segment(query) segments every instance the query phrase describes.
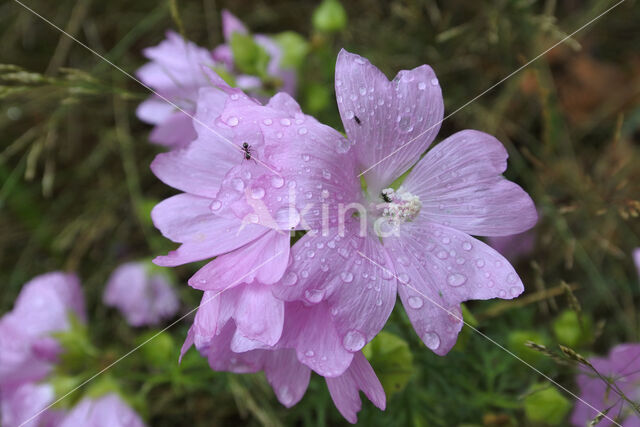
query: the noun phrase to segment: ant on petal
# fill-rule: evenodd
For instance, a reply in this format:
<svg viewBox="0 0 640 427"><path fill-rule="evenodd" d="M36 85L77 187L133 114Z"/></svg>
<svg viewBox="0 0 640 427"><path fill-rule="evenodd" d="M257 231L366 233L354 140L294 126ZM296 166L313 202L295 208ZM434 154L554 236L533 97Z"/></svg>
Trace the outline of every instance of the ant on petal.
<svg viewBox="0 0 640 427"><path fill-rule="evenodd" d="M246 142L245 141L242 145L242 150L244 154L244 158L249 161L252 157L251 152L251 146Z"/></svg>

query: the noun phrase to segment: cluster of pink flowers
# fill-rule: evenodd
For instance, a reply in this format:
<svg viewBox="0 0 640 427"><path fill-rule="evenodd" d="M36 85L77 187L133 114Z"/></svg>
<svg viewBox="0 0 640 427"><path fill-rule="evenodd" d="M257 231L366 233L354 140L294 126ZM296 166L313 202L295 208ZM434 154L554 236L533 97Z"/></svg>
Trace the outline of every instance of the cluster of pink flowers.
<svg viewBox="0 0 640 427"><path fill-rule="evenodd" d="M203 291L202 301L183 347L183 353L194 344L213 369L243 373L264 370L280 402L288 408L298 402L306 391L311 370L324 377L337 409L352 423L361 407L359 389L382 410L386 399L380 383L361 350L384 326L399 296L415 329L427 347L442 356L452 348L463 325L460 303L470 299L516 298L525 288L507 259L474 236L503 236L524 232L535 224L538 216L531 198L517 185L503 178L508 156L503 144L490 135L469 129L448 137L422 156L437 136L444 110L440 85L433 70L426 65L400 73L391 81L366 59L343 50L337 58L335 84L338 105L347 137L307 115L289 94L280 92L264 103L239 88L229 86L197 56L174 66L182 68L181 81L201 82L185 88L158 75L145 80L152 88L160 87L174 99L192 99L195 113L190 123L195 132L190 143L157 156L150 167L159 179L182 192L161 202L151 211L154 223L164 236L181 245L177 249L154 260L161 267L212 259L189 280L189 286ZM150 118L141 112L141 117L159 127L170 126L168 115ZM176 62L184 56L162 57L160 50L151 64ZM292 245L291 231L305 234Z"/></svg>
<svg viewBox="0 0 640 427"><path fill-rule="evenodd" d="M73 321L86 322L84 299L78 278L72 274L53 272L36 277L23 286L12 310L0 319L0 404L1 424L6 427L31 426L63 427L74 426L88 426L143 427L142 419L116 394L112 393L96 399L87 397L68 410L50 408L56 397L53 385L48 381L54 370L63 349L54 335L69 330Z"/></svg>

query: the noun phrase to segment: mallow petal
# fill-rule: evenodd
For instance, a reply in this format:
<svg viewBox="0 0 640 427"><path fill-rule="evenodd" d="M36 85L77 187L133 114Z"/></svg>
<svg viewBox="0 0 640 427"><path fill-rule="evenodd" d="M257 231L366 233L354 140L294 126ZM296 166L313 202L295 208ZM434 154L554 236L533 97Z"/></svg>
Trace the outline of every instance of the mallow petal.
<svg viewBox="0 0 640 427"><path fill-rule="evenodd" d="M372 403L380 409L384 411L386 404L386 398L384 390L375 373L367 360L361 352L356 352L349 368L340 376L333 378L326 378L326 382L331 396L334 403L340 412L350 423L355 424L357 421L357 413L361 408L361 403L359 391L363 391Z"/></svg>
<svg viewBox="0 0 640 427"><path fill-rule="evenodd" d="M501 174L506 170L508 153L502 144L492 136L482 132L471 130L466 130L457 133L446 139L429 151L415 166L402 185L406 190L419 197L422 204L419 218L455 228L472 235L491 236L509 235L522 232L534 226L537 220L537 213L533 202L526 192L516 184L505 179Z"/></svg>
<svg viewBox="0 0 640 427"><path fill-rule="evenodd" d="M288 408L292 407L299 402L304 395L308 387L311 371L308 367L298 361L295 350L291 349L284 349L280 350L273 350L263 351L265 360L264 370L268 381L272 387L279 401Z"/></svg>
<svg viewBox="0 0 640 427"><path fill-rule="evenodd" d="M281 279L288 264L290 249L289 243L290 237L288 232L270 230L251 242L231 252L217 257L202 268L188 280L189 285L197 289L206 290L220 290L246 283L251 283L256 279L266 285L272 284Z"/></svg>
<svg viewBox="0 0 640 427"><path fill-rule="evenodd" d="M138 414L130 407L115 393L111 393L96 399L85 398L75 405L72 410L68 413L59 425L61 427L90 426L91 427L143 427L144 423Z"/></svg>
<svg viewBox="0 0 640 427"><path fill-rule="evenodd" d="M185 146L196 138L197 135L192 123L192 117L180 111L175 111L153 129L149 136L149 140L154 143L174 148L177 148Z"/></svg>
<svg viewBox="0 0 640 427"><path fill-rule="evenodd" d="M238 219L221 217L212 213L210 209L211 200L206 198L194 196L189 194L180 194L164 200L153 208L151 215L154 224L162 233L165 237L182 244L178 249L165 256L159 256L154 261L157 265L168 266L174 266L186 263L209 258L225 253L240 247L256 239L267 231L264 227L253 224L244 224Z"/></svg>
<svg viewBox="0 0 640 427"><path fill-rule="evenodd" d="M282 333L284 318L284 302L275 298L271 293L270 286L259 283L254 283L249 285L245 285L242 292L237 301L234 316L237 328L243 336L252 340L271 346L275 345L278 341Z"/></svg>
<svg viewBox="0 0 640 427"><path fill-rule="evenodd" d="M460 304L465 300L499 298L508 299L515 298L523 292L524 286L514 269L504 257L487 245L455 229L432 223L415 222L405 225L399 237L385 239L385 246L389 247L399 280L398 290L405 309L416 331L426 345L437 354L444 355L452 348L463 325Z"/></svg>
<svg viewBox="0 0 640 427"><path fill-rule="evenodd" d="M292 250L292 262L282 279L274 288L274 294L279 298L289 301L302 301L306 304L318 304L326 302L331 314L330 320L335 328L345 349L351 352L358 351L382 329L395 304L396 294L396 280L391 271L391 262L380 242L367 236L360 238L360 227L358 221L346 221L343 238L336 229L329 230L328 235L308 233L295 244ZM366 259L372 259L389 269L379 270Z"/></svg>
<svg viewBox="0 0 640 427"><path fill-rule="evenodd" d="M383 73L365 58L348 52L343 49L338 55L335 78L335 86L339 110L349 140L354 147L360 171L364 171L370 167L376 165L364 175L370 196L378 197L381 190L390 184L412 166L419 157L429 146L437 134L443 117L444 107L441 90L434 72L429 66L423 65L412 70L399 72L393 81L389 81Z"/></svg>
<svg viewBox="0 0 640 427"><path fill-rule="evenodd" d="M298 360L312 369L320 375L327 377L334 377L342 374L349 367L354 355L343 347L340 337L332 323L328 307L324 303L307 307L300 303L296 302L286 304L285 311L285 323L281 340L278 345L281 348L295 348Z"/></svg>
<svg viewBox="0 0 640 427"><path fill-rule="evenodd" d="M235 16L230 12L225 9L221 11L222 23L222 30L225 41L229 43L233 34L234 33L247 34L248 30L244 24Z"/></svg>

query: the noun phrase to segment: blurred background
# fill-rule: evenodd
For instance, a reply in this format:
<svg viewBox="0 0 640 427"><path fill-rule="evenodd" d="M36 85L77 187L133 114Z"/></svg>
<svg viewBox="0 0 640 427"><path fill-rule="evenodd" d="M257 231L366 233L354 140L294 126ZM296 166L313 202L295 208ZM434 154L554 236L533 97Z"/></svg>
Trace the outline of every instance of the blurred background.
<svg viewBox="0 0 640 427"><path fill-rule="evenodd" d="M438 141L459 130L473 128L493 134L505 144L510 154L507 176L530 192L542 219L528 238L534 244L514 261L527 289L524 295L513 301L477 301L465 306L465 320L573 392L576 368L523 345L530 340L556 352L560 343L584 355L605 354L617 343L640 341L640 281L630 254L640 243L640 8L637 1L628 0L443 122ZM175 192L153 176L148 165L161 148L148 143L149 127L135 117L135 107L149 95L145 89L13 1L0 3L0 166L0 314L10 310L22 284L38 274L54 270L78 271L84 286L89 314L88 338L97 350L74 374L86 378L149 337L153 330L129 327L118 313L105 307L100 298L109 274L124 261L151 257L174 248L152 225L148 213L155 203ZM305 112L342 131L332 86L335 57L342 47L368 58L391 78L400 70L428 64L437 72L448 115L616 3L611 1L459 0L357 0L343 3L344 16L315 1L153 1L29 0L24 3L131 74L145 62L141 50L160 43L167 29L174 29L201 46L212 48L222 43L220 11L228 8L255 33L297 32L306 40L304 61L300 61L298 97ZM417 337L399 306L384 331L365 351L387 392L387 410L382 413L365 400L358 420L362 425L471 426L566 425L574 401L503 350L465 327L455 348L445 357L435 356ZM347 424L334 407L323 381L315 375L303 400L289 411L279 404L262 374L240 375L213 372L193 349L179 366L178 352L192 319L187 318L120 363L97 381L115 382L150 425L338 425ZM198 264L171 270L186 312L199 303L201 294L185 285Z"/></svg>

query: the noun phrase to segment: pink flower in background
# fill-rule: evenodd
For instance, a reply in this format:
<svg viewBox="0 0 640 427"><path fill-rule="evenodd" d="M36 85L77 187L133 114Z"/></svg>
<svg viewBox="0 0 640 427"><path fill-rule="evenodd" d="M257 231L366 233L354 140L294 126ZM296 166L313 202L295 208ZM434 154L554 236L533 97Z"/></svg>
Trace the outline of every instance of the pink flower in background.
<svg viewBox="0 0 640 427"><path fill-rule="evenodd" d="M58 425L60 427L74 427L78 426L95 427L143 427L144 423L138 414L121 399L117 394L111 393L98 398L85 398L75 405Z"/></svg>
<svg viewBox="0 0 640 427"><path fill-rule="evenodd" d="M636 268L638 272L638 276L640 279L640 248L636 248L633 252L633 257Z"/></svg>
<svg viewBox="0 0 640 427"><path fill-rule="evenodd" d="M13 310L4 315L0 320L0 406L2 410L2 425L9 427L20 425L51 403L54 397L53 388L47 384L37 384L52 371L62 349L52 334L70 329L70 316L74 315L81 321L85 321L84 299L77 275L58 272L39 275L24 285L16 300ZM25 425L51 425L59 413L48 409Z"/></svg>
<svg viewBox="0 0 640 427"><path fill-rule="evenodd" d="M487 243L511 262L514 263L520 259L530 254L534 250L536 239L536 234L533 229L522 233L507 236L491 237L491 236L487 238Z"/></svg>
<svg viewBox="0 0 640 427"><path fill-rule="evenodd" d="M145 262L131 262L119 266L112 274L104 291L103 300L106 305L118 308L125 317L128 323L133 326L156 325L162 321L173 317L179 309L180 302L173 288L165 275L152 270L152 266Z"/></svg>
<svg viewBox="0 0 640 427"><path fill-rule="evenodd" d="M49 373L61 350L57 341L51 334L67 330L70 326L69 316L72 314L82 321L86 320L83 296L77 275L58 272L39 275L24 285L16 300L13 310L4 315L0 320L0 387L4 388L42 379Z"/></svg>
<svg viewBox="0 0 640 427"><path fill-rule="evenodd" d="M19 426L32 427L50 427L58 425L59 422L63 415L63 412L51 409L47 410L30 420L36 414L41 411L54 402L55 395L53 386L49 384L25 383L16 387L0 387L0 404L1 424L6 427L15 427Z"/></svg>
<svg viewBox="0 0 640 427"><path fill-rule="evenodd" d="M608 409L607 416L615 420L626 427L640 426L640 418L624 400L590 369L583 367L581 373L577 376L576 381L581 392L580 398L599 410L595 410L577 400L571 419L572 424L578 427L586 426L595 418L599 411L604 411ZM607 358L592 357L588 360L600 374L614 382L627 397L636 402L640 401L640 343L630 343L617 345L610 352ZM597 425L605 427L613 425L606 417Z"/></svg>
<svg viewBox="0 0 640 427"><path fill-rule="evenodd" d="M443 116L443 100L437 78L431 68L425 65L410 71L401 71L391 82L366 59L342 50L336 65L336 95L341 116L352 149L344 156L357 162L357 170L342 183L349 188L359 183L358 171L365 171L366 189L354 199L349 192L340 191L346 203L352 201L363 207L357 214L360 219L369 218L363 233L357 218L349 215L343 230L334 229L325 236L308 233L292 248L292 262L282 281L274 287L275 296L288 301L302 301L324 314L318 318L324 329L333 329L336 334L321 344L343 357L339 366L344 366L384 325L395 303L396 288L414 328L428 348L443 356L453 347L462 326L460 303L469 299L514 298L524 290L523 284L507 260L494 250L470 235L508 235L525 231L535 224L537 217L533 202L519 186L504 179L501 174L506 168L507 151L493 136L468 129L450 136L420 158L435 137ZM400 188L390 188L391 184L410 169ZM348 163L344 161L344 170L349 173Z"/></svg>
<svg viewBox="0 0 640 427"><path fill-rule="evenodd" d="M233 75L238 86L255 95L264 93L262 80L257 76L240 75L235 68L231 48L229 44L233 33L247 34L248 30L241 22L227 11L222 11L223 34L227 43L211 51L182 38L178 33L167 31L165 40L156 46L145 49L143 53L151 61L138 70L136 74L139 79L157 93L151 96L137 108L138 119L155 126L149 137L152 142L172 148L184 147L197 137L191 117L195 112L199 88L222 84L222 79L212 71L216 70ZM281 68L282 50L278 44L266 35L254 35L255 42L266 50L270 57L266 72L270 75L283 81L281 90L292 94L295 92L296 80L295 70Z"/></svg>

